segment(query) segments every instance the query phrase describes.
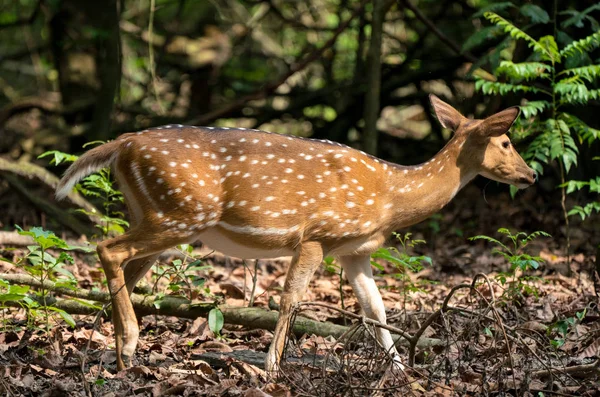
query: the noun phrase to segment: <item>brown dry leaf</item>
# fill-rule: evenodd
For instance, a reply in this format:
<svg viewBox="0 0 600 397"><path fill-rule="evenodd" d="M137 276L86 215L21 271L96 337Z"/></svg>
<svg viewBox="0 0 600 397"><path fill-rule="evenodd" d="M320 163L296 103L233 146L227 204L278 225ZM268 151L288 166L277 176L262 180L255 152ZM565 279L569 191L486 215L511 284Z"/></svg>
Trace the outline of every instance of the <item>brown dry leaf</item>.
<svg viewBox="0 0 600 397"><path fill-rule="evenodd" d="M212 377L215 373L211 366L206 362L202 360L186 360L185 362L176 364L170 367L169 367L168 371L173 374L193 374L201 376L204 379L212 383L215 383L207 377Z"/></svg>
<svg viewBox="0 0 600 397"><path fill-rule="evenodd" d="M228 353L233 351L233 349L228 345L224 343L216 341L208 341L204 343L199 347L205 351L217 352Z"/></svg>
<svg viewBox="0 0 600 397"><path fill-rule="evenodd" d="M92 347L96 349L98 348L102 348L108 345L107 337L96 331L92 329L81 329L73 332L72 337L78 342L83 342L87 343L87 342L91 337ZM67 335L64 336L67 337Z"/></svg>
<svg viewBox="0 0 600 397"><path fill-rule="evenodd" d="M252 378L258 378L263 381L267 379L265 371L261 369L256 366L246 363L240 360L234 360L233 363L243 374Z"/></svg>
<svg viewBox="0 0 600 397"><path fill-rule="evenodd" d="M270 383L263 388L263 391L267 393L273 397L290 397L291 393L289 389L286 385L282 384Z"/></svg>
<svg viewBox="0 0 600 397"><path fill-rule="evenodd" d="M448 386L443 387L441 386L436 386L433 391L435 396L444 397L448 397L453 396L455 395L454 390L452 387Z"/></svg>
<svg viewBox="0 0 600 397"><path fill-rule="evenodd" d="M544 333L546 332L548 327L545 325L537 321L528 321L522 324L521 324L520 328L536 331Z"/></svg>
<svg viewBox="0 0 600 397"><path fill-rule="evenodd" d="M251 388L253 389L249 389L244 393L244 397L272 397L272 395L266 393L257 388Z"/></svg>
<svg viewBox="0 0 600 397"><path fill-rule="evenodd" d="M133 374L136 379L142 377L147 379L154 378L153 373L148 367L144 366L132 366L134 367L127 368L117 373L116 378L124 378L128 376L126 375Z"/></svg>
<svg viewBox="0 0 600 397"><path fill-rule="evenodd" d="M150 352L149 359L148 359L150 364L155 365L166 360L167 356L164 354L153 350L153 351Z"/></svg>
<svg viewBox="0 0 600 397"><path fill-rule="evenodd" d="M244 299L245 296L243 291L237 286L231 283L219 283L219 288L223 291L226 296L235 299Z"/></svg>
<svg viewBox="0 0 600 397"><path fill-rule="evenodd" d="M588 346L582 351L578 354L577 358L582 359L588 358L591 357L599 357L600 355L600 337L598 338L597 338Z"/></svg>
<svg viewBox="0 0 600 397"><path fill-rule="evenodd" d="M307 349L313 351L326 351L334 349L343 347L343 344L340 343L331 336L326 337L318 336L312 336L303 343L302 346L303 349Z"/></svg>
<svg viewBox="0 0 600 397"><path fill-rule="evenodd" d="M208 323L206 318L202 317L197 317L191 324L188 329L187 334L189 336L196 336L203 335L204 331L204 330L208 328Z"/></svg>

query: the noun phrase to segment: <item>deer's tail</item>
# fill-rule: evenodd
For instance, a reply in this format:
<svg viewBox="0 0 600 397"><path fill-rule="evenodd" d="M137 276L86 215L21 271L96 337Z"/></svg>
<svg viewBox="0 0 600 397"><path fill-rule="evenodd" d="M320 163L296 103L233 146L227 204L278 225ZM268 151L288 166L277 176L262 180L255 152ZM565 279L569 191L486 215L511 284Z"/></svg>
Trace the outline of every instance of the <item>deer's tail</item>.
<svg viewBox="0 0 600 397"><path fill-rule="evenodd" d="M56 189L55 196L58 200L64 199L71 191L78 182L85 177L105 167L110 167L117 157L121 147L124 143L122 139L118 139L94 148L88 151L76 160L67 170L60 181Z"/></svg>

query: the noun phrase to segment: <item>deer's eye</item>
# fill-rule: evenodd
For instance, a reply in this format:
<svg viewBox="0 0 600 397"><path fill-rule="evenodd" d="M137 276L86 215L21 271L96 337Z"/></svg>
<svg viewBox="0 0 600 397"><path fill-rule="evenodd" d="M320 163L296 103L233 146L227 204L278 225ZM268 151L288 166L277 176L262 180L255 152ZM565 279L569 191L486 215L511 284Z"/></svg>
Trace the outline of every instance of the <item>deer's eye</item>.
<svg viewBox="0 0 600 397"><path fill-rule="evenodd" d="M508 149L510 146L511 145L510 141L504 141L502 144L503 148Z"/></svg>

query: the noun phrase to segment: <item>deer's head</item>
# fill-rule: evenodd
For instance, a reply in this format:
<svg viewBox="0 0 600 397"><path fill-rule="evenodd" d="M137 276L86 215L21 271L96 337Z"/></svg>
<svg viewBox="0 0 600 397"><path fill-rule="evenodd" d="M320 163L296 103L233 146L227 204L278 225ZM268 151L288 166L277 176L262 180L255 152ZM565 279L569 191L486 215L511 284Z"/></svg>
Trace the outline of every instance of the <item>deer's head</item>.
<svg viewBox="0 0 600 397"><path fill-rule="evenodd" d="M467 170L473 170L479 174L496 181L513 185L519 188L525 188L534 183L537 177L536 172L528 166L512 145L507 133L518 116L520 111L518 107L512 107L481 120L472 120L465 117L452 107L435 96L431 94L430 99L438 119L444 127L455 131L454 142L461 149L458 158L458 166Z"/></svg>

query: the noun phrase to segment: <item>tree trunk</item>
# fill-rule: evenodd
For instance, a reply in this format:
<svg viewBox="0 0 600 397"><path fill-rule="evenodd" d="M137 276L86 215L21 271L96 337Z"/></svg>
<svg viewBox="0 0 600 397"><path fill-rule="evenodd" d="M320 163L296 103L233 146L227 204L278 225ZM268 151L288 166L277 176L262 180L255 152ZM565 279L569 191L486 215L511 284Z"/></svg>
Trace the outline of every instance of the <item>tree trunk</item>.
<svg viewBox="0 0 600 397"><path fill-rule="evenodd" d="M368 88L365 95L364 121L365 123L363 135L363 147L366 152L377 156L377 146L378 138L377 121L379 117L380 111L381 73L381 52L383 23L385 15L384 0L373 0L373 5L371 37L367 65L367 80Z"/></svg>

